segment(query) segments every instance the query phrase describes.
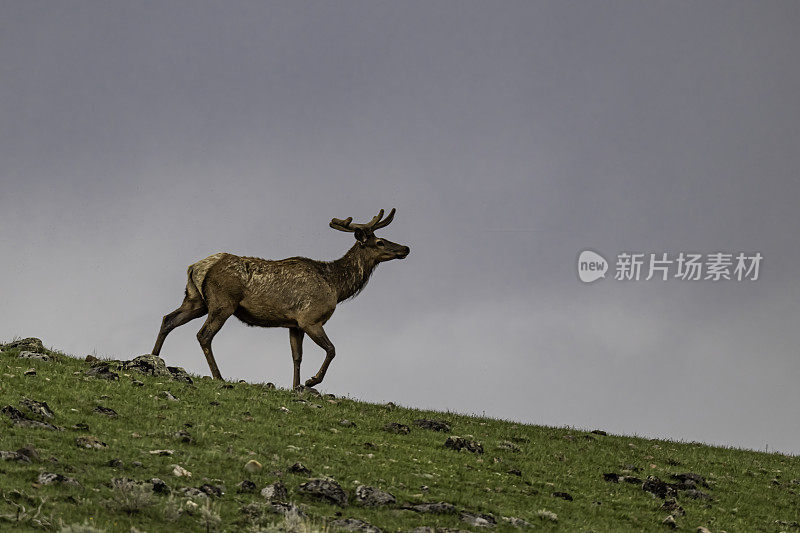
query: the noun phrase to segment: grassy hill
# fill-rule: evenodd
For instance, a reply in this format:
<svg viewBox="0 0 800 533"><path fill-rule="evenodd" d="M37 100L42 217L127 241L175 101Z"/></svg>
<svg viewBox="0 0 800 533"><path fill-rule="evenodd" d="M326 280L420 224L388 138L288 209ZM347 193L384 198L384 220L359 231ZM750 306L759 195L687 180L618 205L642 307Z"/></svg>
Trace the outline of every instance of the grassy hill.
<svg viewBox="0 0 800 533"><path fill-rule="evenodd" d="M539 427L490 419L372 404L307 391L300 393L261 384L220 382L164 368L150 357L129 365L119 361L86 361L48 350L32 339L5 345L0 358L0 531L335 531L344 528L366 531L407 531L422 527L476 531L562 530L567 531L696 531L700 525L711 531L800 531L800 461L795 457L683 443L590 433L568 428Z"/></svg>

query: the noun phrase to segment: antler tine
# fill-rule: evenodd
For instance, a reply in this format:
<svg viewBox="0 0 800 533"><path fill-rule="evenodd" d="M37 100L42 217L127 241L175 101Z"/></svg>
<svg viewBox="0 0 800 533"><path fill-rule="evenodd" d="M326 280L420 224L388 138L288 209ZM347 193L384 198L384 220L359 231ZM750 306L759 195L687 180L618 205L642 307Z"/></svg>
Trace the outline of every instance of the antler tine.
<svg viewBox="0 0 800 533"><path fill-rule="evenodd" d="M387 226L392 222L396 209L392 208L389 214L385 219L378 222L372 227L373 231ZM381 210L380 214L383 215L383 210Z"/></svg>
<svg viewBox="0 0 800 533"><path fill-rule="evenodd" d="M356 228L350 226L352 221L352 217L348 217L347 219L343 220L335 218L332 219L329 225L333 228L341 231L350 232L354 232Z"/></svg>
<svg viewBox="0 0 800 533"><path fill-rule="evenodd" d="M385 211L382 208L379 213L368 222L363 224L352 224L352 216L344 220L333 218L329 225L333 228L342 231L354 232L357 229L372 231L387 226L392 220L396 209L393 208L386 219L382 220Z"/></svg>

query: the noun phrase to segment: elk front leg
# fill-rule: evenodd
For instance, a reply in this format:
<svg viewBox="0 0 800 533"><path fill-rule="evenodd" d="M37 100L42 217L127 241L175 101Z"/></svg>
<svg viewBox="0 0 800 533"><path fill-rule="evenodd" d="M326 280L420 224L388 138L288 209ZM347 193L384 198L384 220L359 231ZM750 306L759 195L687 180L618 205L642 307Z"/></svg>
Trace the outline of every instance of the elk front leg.
<svg viewBox="0 0 800 533"><path fill-rule="evenodd" d="M231 316L233 310L219 309L210 313L205 323L198 333L197 337L209 365L213 378L221 380L223 379L215 361L211 347L211 341L224 324L227 319Z"/></svg>
<svg viewBox="0 0 800 533"><path fill-rule="evenodd" d="M329 366L335 355L335 347L325 333L321 325L314 325L303 328L306 334L318 345L326 351L326 357L321 367L316 375L305 382L306 387L312 387L322 382Z"/></svg>
<svg viewBox="0 0 800 533"><path fill-rule="evenodd" d="M297 389L300 385L300 370L302 358L302 344L304 336L304 332L301 328L289 328L290 342L294 367L293 388Z"/></svg>

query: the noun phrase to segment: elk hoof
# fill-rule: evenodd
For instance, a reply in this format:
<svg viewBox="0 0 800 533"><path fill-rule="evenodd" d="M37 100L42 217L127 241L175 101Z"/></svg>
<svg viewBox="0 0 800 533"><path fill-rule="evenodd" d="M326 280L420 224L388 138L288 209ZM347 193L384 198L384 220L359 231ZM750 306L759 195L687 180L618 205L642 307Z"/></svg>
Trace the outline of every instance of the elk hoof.
<svg viewBox="0 0 800 533"><path fill-rule="evenodd" d="M309 378L305 383L305 387L312 387L316 385L321 382L321 380L314 378Z"/></svg>

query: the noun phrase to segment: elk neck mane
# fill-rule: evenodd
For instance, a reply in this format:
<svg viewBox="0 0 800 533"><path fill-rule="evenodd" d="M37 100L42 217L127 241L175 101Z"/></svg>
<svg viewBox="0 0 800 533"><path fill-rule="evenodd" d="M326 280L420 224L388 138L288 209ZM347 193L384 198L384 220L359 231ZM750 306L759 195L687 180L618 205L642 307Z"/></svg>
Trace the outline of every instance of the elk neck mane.
<svg viewBox="0 0 800 533"><path fill-rule="evenodd" d="M341 302L357 295L364 289L377 264L369 255L360 244L356 243L340 258L333 261L324 263L326 279L339 291L337 301Z"/></svg>

